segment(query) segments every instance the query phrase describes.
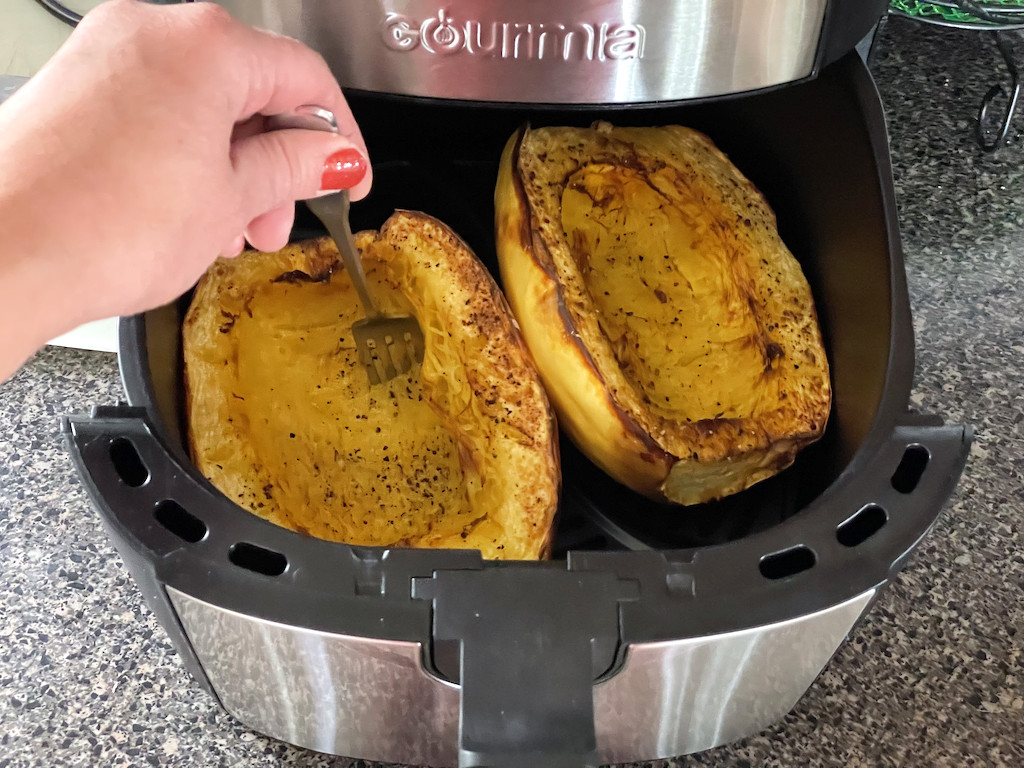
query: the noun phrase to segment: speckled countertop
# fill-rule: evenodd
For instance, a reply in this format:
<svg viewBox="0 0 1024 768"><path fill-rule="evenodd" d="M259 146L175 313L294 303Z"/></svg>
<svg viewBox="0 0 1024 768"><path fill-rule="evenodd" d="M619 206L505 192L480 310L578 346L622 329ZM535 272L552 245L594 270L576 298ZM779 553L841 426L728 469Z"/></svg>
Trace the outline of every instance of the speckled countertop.
<svg viewBox="0 0 1024 768"><path fill-rule="evenodd" d="M894 19L884 32L875 69L888 110L918 348L914 406L978 428L977 441L961 483L937 528L793 711L782 722L737 744L657 765L690 766L1023 766L1024 755L1024 286L1024 115L1004 150L987 156L973 144L971 119L999 64L992 42L977 33L946 31ZM118 400L120 393L115 360L106 354L51 348L42 352L0 390L0 766L140 765L198 766L350 766L351 761L304 752L252 733L223 713L186 674L160 627L146 609L83 492L56 429L59 415Z"/></svg>

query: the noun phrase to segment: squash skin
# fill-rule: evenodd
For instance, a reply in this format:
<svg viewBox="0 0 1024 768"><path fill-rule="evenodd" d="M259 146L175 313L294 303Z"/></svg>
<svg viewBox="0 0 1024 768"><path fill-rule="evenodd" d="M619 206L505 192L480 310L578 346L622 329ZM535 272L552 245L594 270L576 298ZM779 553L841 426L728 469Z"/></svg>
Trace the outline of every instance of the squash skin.
<svg viewBox="0 0 1024 768"><path fill-rule="evenodd" d="M626 486L653 499L687 505L708 502L742 490L790 466L799 450L823 435L832 402L828 364L809 286L797 263L778 236L774 215L761 195L705 136L680 126L631 129L600 123L589 129L524 127L508 141L502 156L495 193L496 240L503 284L564 430L597 466ZM685 200L698 200L704 227L725 244L738 265L736 281L754 275L754 287L740 291L758 328L744 342L747 355L759 353L764 364L751 395L762 412L667 417L644 404L644 393L625 377L584 278L583 268L564 225L562 204L577 180L595 166L657 186L656 173L670 171ZM765 393L778 396L765 406Z"/></svg>
<svg viewBox="0 0 1024 768"><path fill-rule="evenodd" d="M290 245L276 254L248 252L234 260L219 260L200 281L183 325L190 446L196 466L216 487L248 510L277 524L318 537L364 545L478 549L488 559L536 559L548 556L560 485L557 435L552 410L509 307L493 279L464 242L441 222L422 213L398 211L379 232L362 232L355 236L371 279L371 290L387 311L412 311L420 321L428 341L424 364L415 368L409 383L429 409L410 400L402 413L417 416L418 423L384 422L393 454L383 459L372 441L342 445L346 425L361 436L376 422L353 410L384 399L387 384L371 389L361 368L348 369L331 355L301 357L299 348L284 374L269 373L266 381L242 381L255 356L281 361L269 336L265 349L253 348L250 325L268 291L291 290L296 298L287 308L286 326L300 323L322 301L343 302L345 318L325 333L345 345L347 327L363 313L330 238ZM410 518L402 534L381 533L373 506L396 498L375 485L356 494L345 483L364 466L334 467L338 455L362 446L370 468L401 478L423 471L441 473L441 485L418 486L399 505ZM257 434L259 415L290 405L265 392L278 376L305 419L293 438ZM261 446L294 459L293 447L308 432L316 437L306 441L318 473L304 476L308 488L286 488L298 474L293 470L261 464ZM415 519L434 494L453 499L465 495L459 518ZM307 395L295 396L295 378L310 398L355 393L357 398L335 397L313 414L300 408ZM369 509L350 513L334 502L348 488L348 502L367 502ZM236 393L246 386L248 398L262 397L262 409L245 411ZM409 447L420 429L435 442ZM371 519L365 535L356 523ZM386 516L397 508L389 503Z"/></svg>

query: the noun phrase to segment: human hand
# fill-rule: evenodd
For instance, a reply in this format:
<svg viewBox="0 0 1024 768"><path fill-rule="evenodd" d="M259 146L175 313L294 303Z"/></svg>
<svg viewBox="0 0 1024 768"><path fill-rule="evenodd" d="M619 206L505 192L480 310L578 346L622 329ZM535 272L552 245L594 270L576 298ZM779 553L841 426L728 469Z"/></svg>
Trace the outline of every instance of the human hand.
<svg viewBox="0 0 1024 768"><path fill-rule="evenodd" d="M136 312L172 300L190 287L217 255L235 255L244 246L243 233L258 250L276 250L285 244L292 221L294 200L313 196L320 188L326 161L340 151L343 171L330 177L334 187L350 186L353 200L367 194L371 180L365 145L335 80L321 57L295 40L248 28L211 3L156 6L129 0L113 0L90 12L54 58L0 109L0 284L4 285L0 318L18 318L38 330L36 345L87 320ZM306 103L331 109L339 119L339 134L305 131L262 132L264 115L286 112ZM9 311L21 301L20 314Z"/></svg>

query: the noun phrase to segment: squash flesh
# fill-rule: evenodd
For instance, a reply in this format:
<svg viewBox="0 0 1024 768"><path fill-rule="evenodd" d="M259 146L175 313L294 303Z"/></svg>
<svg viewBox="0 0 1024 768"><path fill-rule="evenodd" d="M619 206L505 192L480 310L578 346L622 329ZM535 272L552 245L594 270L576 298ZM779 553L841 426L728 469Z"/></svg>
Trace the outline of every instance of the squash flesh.
<svg viewBox="0 0 1024 768"><path fill-rule="evenodd" d="M293 245L276 254L248 252L234 261L219 261L199 284L183 328L191 447L196 466L228 497L270 522L317 537L359 545L476 548L487 558L530 559L544 556L548 550L559 488L557 443L549 404L505 302L489 274L460 240L440 223L421 214L399 212L380 231L356 235L372 295L384 312L415 314L425 332L424 363L386 383L371 387L354 348L350 328L365 313L329 239Z"/></svg>
<svg viewBox="0 0 1024 768"><path fill-rule="evenodd" d="M701 216L701 206L672 168L665 167L645 178L633 169L609 165L589 164L575 173L566 184L561 210L566 237L605 334L624 374L653 413L663 418L697 420L757 415L765 408L766 362L757 344L760 331L750 300L752 281L744 266Z"/></svg>
<svg viewBox="0 0 1024 768"><path fill-rule="evenodd" d="M316 537L362 545L388 545L426 535L455 536L476 519L466 491L467 479L459 463L457 440L422 395L419 366L379 387L370 388L350 335L338 335L363 316L348 274L341 272L325 283L270 283L254 294L249 313L240 314L233 329L237 342L237 384L233 389L232 418L246 421L264 496L262 508L291 527ZM367 276L373 298L391 311L411 311L403 296L380 279L381 269L370 269ZM229 457L212 453L209 459L223 463ZM321 446L331 446L331 455L324 461ZM301 513L314 508L324 513L312 516Z"/></svg>

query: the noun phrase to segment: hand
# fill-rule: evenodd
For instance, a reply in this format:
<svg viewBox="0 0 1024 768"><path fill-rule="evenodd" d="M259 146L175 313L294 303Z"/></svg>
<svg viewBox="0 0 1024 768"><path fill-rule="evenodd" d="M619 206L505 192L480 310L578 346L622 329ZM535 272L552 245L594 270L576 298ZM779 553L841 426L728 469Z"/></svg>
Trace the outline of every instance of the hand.
<svg viewBox="0 0 1024 768"><path fill-rule="evenodd" d="M44 69L0 108L0 277L0 378L21 360L4 363L3 347L20 324L32 338L22 357L51 337L93 318L133 313L174 299L189 288L218 255L236 255L244 245L243 235L259 250L275 250L286 244L295 200L314 196L325 179L335 188L350 187L353 200L366 195L372 178L364 144L338 85L321 57L296 41L247 27L210 2L159 7L131 0L112 0L91 12ZM264 133L262 116L287 111L304 104L317 104L336 112L340 134L293 130ZM335 173L323 173L332 157Z"/></svg>

